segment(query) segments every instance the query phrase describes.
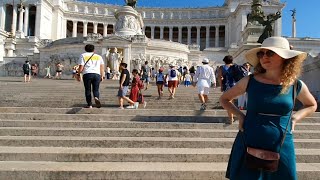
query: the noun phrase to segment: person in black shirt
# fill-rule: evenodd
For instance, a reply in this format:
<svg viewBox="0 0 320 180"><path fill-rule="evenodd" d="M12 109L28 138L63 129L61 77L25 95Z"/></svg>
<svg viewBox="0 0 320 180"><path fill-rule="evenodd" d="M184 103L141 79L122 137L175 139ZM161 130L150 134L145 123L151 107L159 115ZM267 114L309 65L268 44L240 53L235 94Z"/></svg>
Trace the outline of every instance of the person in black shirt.
<svg viewBox="0 0 320 180"><path fill-rule="evenodd" d="M130 74L128 70L125 68L127 68L127 64L125 63L121 63L120 66L121 73L120 78L120 84L118 92L119 105L120 105L119 109L124 109L123 106L123 100L126 100L128 103L133 104L134 104L134 102L126 96L126 95L128 91L130 79ZM131 107L130 105L129 107Z"/></svg>

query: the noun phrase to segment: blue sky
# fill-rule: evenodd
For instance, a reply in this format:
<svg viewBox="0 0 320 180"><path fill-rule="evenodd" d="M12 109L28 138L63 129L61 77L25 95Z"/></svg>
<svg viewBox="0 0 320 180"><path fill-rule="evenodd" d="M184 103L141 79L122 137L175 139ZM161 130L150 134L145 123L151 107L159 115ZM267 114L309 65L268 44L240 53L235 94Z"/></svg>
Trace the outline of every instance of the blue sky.
<svg viewBox="0 0 320 180"><path fill-rule="evenodd" d="M320 38L320 14L319 10L320 4L320 0L281 0L281 2L286 3L286 5L282 12L282 21L283 25L282 30L282 36L291 36L291 14L290 10L296 8L297 12L296 14L297 24L297 37L307 37ZM138 6L149 7L170 7L174 8L189 7L195 7L220 6L224 4L224 0L179 0L138 0ZM95 2L111 4L124 5L124 0L80 0L82 1Z"/></svg>

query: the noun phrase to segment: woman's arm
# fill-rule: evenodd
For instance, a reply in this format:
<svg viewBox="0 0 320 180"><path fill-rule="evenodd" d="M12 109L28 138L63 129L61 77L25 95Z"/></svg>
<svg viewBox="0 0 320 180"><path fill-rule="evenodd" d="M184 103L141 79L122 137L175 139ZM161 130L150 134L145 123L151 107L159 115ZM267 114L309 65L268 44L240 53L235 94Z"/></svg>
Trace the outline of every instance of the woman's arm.
<svg viewBox="0 0 320 180"><path fill-rule="evenodd" d="M230 89L228 91L224 92L220 98L220 103L224 109L236 115L239 120L239 130L243 131L243 123L245 115L245 114L236 107L231 101L237 97L245 93L247 88L247 85L249 81L249 76L242 78L237 84Z"/></svg>
<svg viewBox="0 0 320 180"><path fill-rule="evenodd" d="M297 98L303 105L303 107L295 113L292 116L292 121L293 125L292 126L292 130L294 130L295 124L307 116L316 111L317 107L317 103L316 101L310 92L307 86L301 80L302 85L301 90Z"/></svg>

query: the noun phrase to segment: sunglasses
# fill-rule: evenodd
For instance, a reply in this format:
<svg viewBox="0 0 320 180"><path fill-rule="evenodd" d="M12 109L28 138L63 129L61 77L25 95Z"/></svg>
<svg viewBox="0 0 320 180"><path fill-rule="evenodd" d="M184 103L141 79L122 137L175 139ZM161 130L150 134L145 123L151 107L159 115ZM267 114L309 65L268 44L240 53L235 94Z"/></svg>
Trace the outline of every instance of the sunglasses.
<svg viewBox="0 0 320 180"><path fill-rule="evenodd" d="M264 54L265 55L270 58L271 57L276 53L270 50L265 51L267 52L261 51L257 52L257 54L256 54L259 59L262 58L263 58Z"/></svg>

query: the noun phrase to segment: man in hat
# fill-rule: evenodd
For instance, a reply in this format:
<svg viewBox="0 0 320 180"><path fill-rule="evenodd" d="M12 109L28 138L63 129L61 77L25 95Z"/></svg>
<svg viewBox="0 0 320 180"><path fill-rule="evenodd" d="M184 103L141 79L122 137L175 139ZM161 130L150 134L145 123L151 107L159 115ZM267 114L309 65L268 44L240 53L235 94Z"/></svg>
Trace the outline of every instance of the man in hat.
<svg viewBox="0 0 320 180"><path fill-rule="evenodd" d="M198 92L198 96L202 104L201 105L200 110L206 110L206 108L208 100L208 96L211 85L212 83L215 88L216 86L216 80L213 68L209 66L209 60L208 58L204 58L202 61L202 64L204 65L198 66L197 70L193 79L193 86L196 86L197 84Z"/></svg>
<svg viewBox="0 0 320 180"><path fill-rule="evenodd" d="M170 94L169 99L173 99L179 82L179 78L180 74L178 70L176 70L176 65L174 64L170 64L169 66L170 68L167 73L165 79L169 78L168 79L168 90Z"/></svg>

